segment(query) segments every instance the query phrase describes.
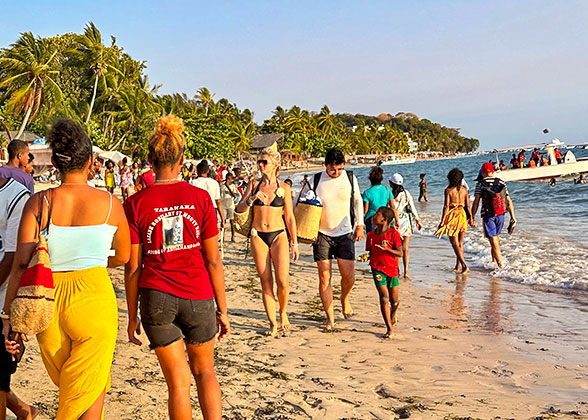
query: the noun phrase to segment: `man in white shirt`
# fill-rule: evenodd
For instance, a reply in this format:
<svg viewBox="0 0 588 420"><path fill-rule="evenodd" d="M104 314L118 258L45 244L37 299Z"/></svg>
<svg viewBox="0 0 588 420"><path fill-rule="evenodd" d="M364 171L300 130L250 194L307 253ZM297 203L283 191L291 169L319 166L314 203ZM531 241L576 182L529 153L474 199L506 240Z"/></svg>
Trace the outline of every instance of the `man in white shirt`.
<svg viewBox="0 0 588 420"><path fill-rule="evenodd" d="M4 306L8 278L12 265L17 243L17 235L21 217L25 204L30 196L30 192L26 187L15 180L0 177L0 309ZM12 355L7 352L4 345L4 337L0 332L0 419L5 419L7 406L18 418L33 418L37 413L37 409L21 401L10 389L10 381L12 373L16 371L16 363L12 359ZM8 318L8 314L1 313L1 318Z"/></svg>
<svg viewBox="0 0 588 420"><path fill-rule="evenodd" d="M345 161L343 153L338 149L330 149L325 156L325 171L315 175L313 187L323 206L319 228L319 235L313 246L313 252L314 260L317 264L319 277L319 292L327 318L324 325L325 330L331 330L335 324L332 285L331 281L332 273L332 259L336 257L341 277L341 301L343 314L346 319L350 318L353 313L349 300L349 296L354 284L355 242L364 238L363 204L360 189L356 177L350 172L345 171L344 167Z"/></svg>
<svg viewBox="0 0 588 420"><path fill-rule="evenodd" d="M224 215L220 192L220 186L217 181L207 176L209 171L209 166L206 160L204 158L196 167L198 177L190 180L190 184L207 191L211 197L217 214L217 220L220 220L220 225L223 229L225 225Z"/></svg>

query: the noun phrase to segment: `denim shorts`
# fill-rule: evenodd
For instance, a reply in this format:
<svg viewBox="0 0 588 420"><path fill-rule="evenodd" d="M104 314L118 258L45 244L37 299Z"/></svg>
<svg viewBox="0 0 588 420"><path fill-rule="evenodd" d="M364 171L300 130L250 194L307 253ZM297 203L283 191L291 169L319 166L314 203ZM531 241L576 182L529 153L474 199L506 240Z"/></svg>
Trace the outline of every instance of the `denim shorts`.
<svg viewBox="0 0 588 420"><path fill-rule="evenodd" d="M185 299L153 289L139 288L140 300L140 312L143 328L150 342L151 349L167 346L183 338L187 344L200 344L205 343L213 339L217 333L216 314L214 299L202 300L195 300Z"/></svg>

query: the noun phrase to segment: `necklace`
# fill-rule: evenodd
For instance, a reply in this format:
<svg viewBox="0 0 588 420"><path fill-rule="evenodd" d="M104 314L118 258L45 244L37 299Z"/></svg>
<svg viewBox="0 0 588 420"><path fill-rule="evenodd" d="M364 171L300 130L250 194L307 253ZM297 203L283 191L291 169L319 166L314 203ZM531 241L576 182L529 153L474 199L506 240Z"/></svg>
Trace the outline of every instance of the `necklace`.
<svg viewBox="0 0 588 420"><path fill-rule="evenodd" d="M177 178L174 178L170 179L164 179L156 180L155 183L165 183L176 182L178 181Z"/></svg>

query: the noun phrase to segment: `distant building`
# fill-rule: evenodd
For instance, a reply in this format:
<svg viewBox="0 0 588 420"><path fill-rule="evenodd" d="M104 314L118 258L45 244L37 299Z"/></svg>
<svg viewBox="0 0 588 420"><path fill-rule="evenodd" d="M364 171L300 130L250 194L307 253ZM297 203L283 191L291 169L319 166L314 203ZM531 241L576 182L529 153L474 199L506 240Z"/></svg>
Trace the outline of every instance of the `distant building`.
<svg viewBox="0 0 588 420"><path fill-rule="evenodd" d="M417 152L418 150L418 143L412 140L408 132L404 132L405 137L406 137L409 150L409 154L410 152L412 154Z"/></svg>
<svg viewBox="0 0 588 420"><path fill-rule="evenodd" d="M275 150L278 150L278 146L282 144L284 137L284 133L271 133L269 134L261 134L256 136L252 139L251 150L252 154L258 153L265 148L269 147Z"/></svg>

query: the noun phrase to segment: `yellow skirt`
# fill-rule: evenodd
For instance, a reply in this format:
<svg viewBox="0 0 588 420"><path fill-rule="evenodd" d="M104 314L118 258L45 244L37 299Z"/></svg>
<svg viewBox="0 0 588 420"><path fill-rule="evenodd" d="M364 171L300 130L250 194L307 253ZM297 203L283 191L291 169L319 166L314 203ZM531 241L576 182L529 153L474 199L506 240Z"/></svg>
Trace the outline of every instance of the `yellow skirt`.
<svg viewBox="0 0 588 420"><path fill-rule="evenodd" d="M435 232L435 236L441 237L444 234L451 236L457 236L459 233L467 231L467 218L466 213L462 205L456 206L450 206L449 210L446 213L442 223L438 230Z"/></svg>
<svg viewBox="0 0 588 420"><path fill-rule="evenodd" d="M118 327L118 311L115 293L106 269L102 266L71 272L53 273L55 288L55 302L53 318L49 327L37 336L43 361L51 379L59 388L59 405L56 420L76 420L89 409L101 394L108 391L110 387L110 371L113 359Z"/></svg>

